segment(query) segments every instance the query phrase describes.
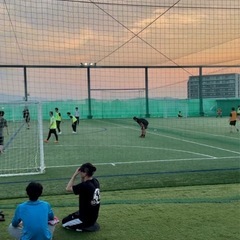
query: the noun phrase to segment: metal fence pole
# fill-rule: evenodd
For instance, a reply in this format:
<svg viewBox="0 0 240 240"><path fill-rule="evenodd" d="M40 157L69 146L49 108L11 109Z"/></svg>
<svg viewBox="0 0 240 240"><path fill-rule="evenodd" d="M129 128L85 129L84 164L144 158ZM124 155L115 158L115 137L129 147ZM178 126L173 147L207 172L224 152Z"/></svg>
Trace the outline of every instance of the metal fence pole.
<svg viewBox="0 0 240 240"><path fill-rule="evenodd" d="M93 118L91 110L91 84L90 71L90 67L87 67L87 75L88 91L88 114L87 118L90 119L92 119Z"/></svg>
<svg viewBox="0 0 240 240"><path fill-rule="evenodd" d="M146 66L145 71L145 93L146 107L146 112L145 116L148 117L150 117L149 110L149 102L148 89L149 91L148 86L148 69Z"/></svg>
<svg viewBox="0 0 240 240"><path fill-rule="evenodd" d="M202 88L203 88L202 77L202 67L199 67L199 112L200 116L204 116L203 103Z"/></svg>

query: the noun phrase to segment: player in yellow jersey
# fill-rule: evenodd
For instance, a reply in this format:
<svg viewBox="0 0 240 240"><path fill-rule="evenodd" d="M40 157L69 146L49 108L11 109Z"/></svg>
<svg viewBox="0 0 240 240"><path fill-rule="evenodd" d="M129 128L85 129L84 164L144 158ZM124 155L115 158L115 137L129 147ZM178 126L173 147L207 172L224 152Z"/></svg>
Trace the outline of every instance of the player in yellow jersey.
<svg viewBox="0 0 240 240"><path fill-rule="evenodd" d="M58 143L58 137L56 129L57 129L56 120L54 116L52 111L50 111L49 114L50 118L49 131L48 136L46 140L43 141L47 143L48 143L49 140L52 134L56 135L55 136L55 143Z"/></svg>
<svg viewBox="0 0 240 240"><path fill-rule="evenodd" d="M58 130L58 134L61 134L62 133L60 128L61 120L62 122L62 117L60 112L58 108L55 108L55 112L56 112L55 116L57 129Z"/></svg>
<svg viewBox="0 0 240 240"><path fill-rule="evenodd" d="M234 107L232 107L230 115L229 122L230 128L231 126L230 133L231 131L232 133L234 128L238 133L239 129L236 127L237 117L237 113Z"/></svg>
<svg viewBox="0 0 240 240"><path fill-rule="evenodd" d="M73 129L72 133L76 133L77 123L77 118L74 116L69 112L67 112L67 114L70 118L72 121L72 131Z"/></svg>

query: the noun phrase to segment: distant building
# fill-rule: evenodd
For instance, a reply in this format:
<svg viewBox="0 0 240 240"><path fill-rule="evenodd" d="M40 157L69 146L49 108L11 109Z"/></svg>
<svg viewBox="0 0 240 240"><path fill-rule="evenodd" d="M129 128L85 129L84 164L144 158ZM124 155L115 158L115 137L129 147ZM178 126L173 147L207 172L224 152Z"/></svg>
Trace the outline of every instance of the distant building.
<svg viewBox="0 0 240 240"><path fill-rule="evenodd" d="M240 96L240 74L235 73L232 73L228 74L206 75L202 75L202 98L239 98ZM198 99L199 97L199 76L190 76L188 82L188 98L191 99Z"/></svg>

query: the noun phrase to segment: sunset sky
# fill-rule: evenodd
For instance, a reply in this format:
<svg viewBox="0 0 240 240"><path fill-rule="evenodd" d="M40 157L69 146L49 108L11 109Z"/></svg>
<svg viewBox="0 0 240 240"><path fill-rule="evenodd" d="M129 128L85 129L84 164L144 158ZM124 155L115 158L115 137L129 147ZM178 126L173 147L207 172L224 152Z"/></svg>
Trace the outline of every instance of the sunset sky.
<svg viewBox="0 0 240 240"><path fill-rule="evenodd" d="M100 66L161 66L166 65L170 66L189 65L240 65L240 0L234 0L146 0L83 1L73 0L26 0L22 1L0 0L0 65L67 65L78 66L83 62L93 62ZM187 80L189 75L198 73L198 69L188 73L182 70L170 73L168 71L164 72L161 83L156 76L152 87L158 88ZM76 82L76 77L79 73L69 74L65 72L60 75L52 72L51 81L64 81L66 74L70 84ZM116 72L111 71L111 76L106 72L103 77L106 81L114 81L111 79L118 79L122 82L129 73ZM0 68L0 81L14 80L19 73L10 74L8 70ZM50 79L48 70L40 73L35 73L31 81L41 81L42 76ZM149 74L154 78L157 73L153 71ZM131 79L139 75L131 72ZM83 70L80 75L86 76ZM115 87L123 87L118 83ZM100 88L105 86L98 84ZM3 92L8 92L6 88Z"/></svg>

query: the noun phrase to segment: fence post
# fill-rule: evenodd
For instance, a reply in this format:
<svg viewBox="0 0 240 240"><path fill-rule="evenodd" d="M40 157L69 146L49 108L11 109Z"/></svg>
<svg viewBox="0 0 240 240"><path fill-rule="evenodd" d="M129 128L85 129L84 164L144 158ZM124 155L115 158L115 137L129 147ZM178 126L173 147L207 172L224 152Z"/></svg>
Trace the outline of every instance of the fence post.
<svg viewBox="0 0 240 240"><path fill-rule="evenodd" d="M148 67L145 67L145 93L146 107L146 112L145 116L149 118L150 117L149 110L149 103L148 88Z"/></svg>
<svg viewBox="0 0 240 240"><path fill-rule="evenodd" d="M90 72L90 67L87 67L87 75L88 91L88 114L87 118L90 119L94 118L93 117L91 111L91 87Z"/></svg>
<svg viewBox="0 0 240 240"><path fill-rule="evenodd" d="M202 67L199 67L199 112L200 116L204 116L203 103L202 89L203 87L202 78L203 80L202 75Z"/></svg>
<svg viewBox="0 0 240 240"><path fill-rule="evenodd" d="M27 81L27 67L25 66L23 67L24 73L24 101L28 101L28 96Z"/></svg>

